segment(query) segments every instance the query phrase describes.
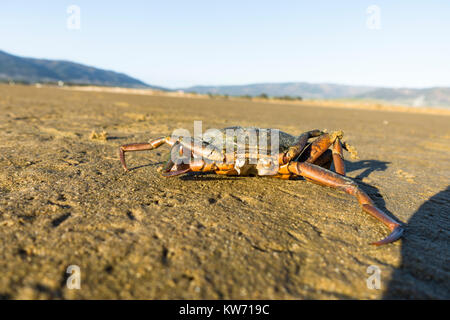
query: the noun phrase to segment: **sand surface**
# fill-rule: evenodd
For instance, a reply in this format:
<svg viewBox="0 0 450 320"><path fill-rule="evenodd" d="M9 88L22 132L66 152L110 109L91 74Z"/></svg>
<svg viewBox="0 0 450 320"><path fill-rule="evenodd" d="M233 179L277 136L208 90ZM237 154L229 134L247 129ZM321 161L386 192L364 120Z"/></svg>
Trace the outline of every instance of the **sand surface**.
<svg viewBox="0 0 450 320"><path fill-rule="evenodd" d="M239 101L165 97L0 85L0 297L18 299L41 298L235 299L313 299L450 298L450 116ZM156 169L167 159L169 149L165 147L149 152L130 154L128 163L133 170L123 173L116 153L119 145L169 135L176 128L193 129L193 120L202 120L204 129L236 125L275 128L294 134L313 129L344 130L346 140L358 149L360 160L346 160L348 173L375 201L379 207L408 225L404 239L391 245L375 248L367 243L387 236L387 228L362 211L354 197L301 180L289 181L267 178L225 177L213 175L190 175L164 179ZM66 288L67 268L70 264L80 266L82 287L78 290ZM380 289L369 289L367 283L369 265L380 272ZM91 139L92 130L100 134L96 139ZM108 138L103 141L101 131L107 132Z"/></svg>

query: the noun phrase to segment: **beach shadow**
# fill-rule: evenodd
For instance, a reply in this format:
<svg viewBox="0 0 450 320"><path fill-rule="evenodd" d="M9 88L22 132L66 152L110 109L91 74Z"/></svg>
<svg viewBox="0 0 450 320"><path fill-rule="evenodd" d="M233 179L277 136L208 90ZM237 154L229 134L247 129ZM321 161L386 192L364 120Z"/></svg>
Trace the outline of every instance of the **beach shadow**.
<svg viewBox="0 0 450 320"><path fill-rule="evenodd" d="M450 248L449 244L450 234L450 186L429 199L423 204L419 208L408 222L402 244L401 255L402 262L400 267L395 270L389 283L383 299L450 299Z"/></svg>
<svg viewBox="0 0 450 320"><path fill-rule="evenodd" d="M184 181L207 181L226 180L236 180L240 178L241 177L236 176L232 176L218 175L213 172L190 172L186 174L179 177L179 179L183 180Z"/></svg>
<svg viewBox="0 0 450 320"><path fill-rule="evenodd" d="M112 140L121 140L129 138L127 137L111 136L110 137L109 135L106 139L107 141Z"/></svg>
<svg viewBox="0 0 450 320"><path fill-rule="evenodd" d="M128 172L129 172L143 168L148 167L154 167L152 166L156 167L160 166L166 162L158 162L156 163L150 163L142 165L137 166L130 168L128 168Z"/></svg>

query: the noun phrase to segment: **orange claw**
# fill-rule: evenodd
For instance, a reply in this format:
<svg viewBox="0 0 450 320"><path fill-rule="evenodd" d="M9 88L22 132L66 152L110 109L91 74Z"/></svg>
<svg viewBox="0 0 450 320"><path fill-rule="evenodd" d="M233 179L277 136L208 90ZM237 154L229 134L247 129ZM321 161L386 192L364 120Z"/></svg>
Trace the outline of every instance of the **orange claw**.
<svg viewBox="0 0 450 320"><path fill-rule="evenodd" d="M388 244L394 242L399 239L400 239L404 231L404 229L402 226L398 225L398 226L394 228L390 235L383 239L379 241L371 243L373 245L379 246L382 245Z"/></svg>
<svg viewBox="0 0 450 320"><path fill-rule="evenodd" d="M129 171L126 165L125 157L125 153L128 152L133 151L137 151L152 150L153 148L152 144L146 143L134 143L132 144L122 145L119 149L120 160L125 171Z"/></svg>
<svg viewBox="0 0 450 320"><path fill-rule="evenodd" d="M172 146L175 143L170 140L170 137L165 137L167 138L162 137L164 138L159 138L154 140L147 143L135 143L123 145L119 148L119 154L123 169L128 172L128 169L126 165L125 157L125 153L127 152L134 151L141 151L152 150L157 148L166 143Z"/></svg>

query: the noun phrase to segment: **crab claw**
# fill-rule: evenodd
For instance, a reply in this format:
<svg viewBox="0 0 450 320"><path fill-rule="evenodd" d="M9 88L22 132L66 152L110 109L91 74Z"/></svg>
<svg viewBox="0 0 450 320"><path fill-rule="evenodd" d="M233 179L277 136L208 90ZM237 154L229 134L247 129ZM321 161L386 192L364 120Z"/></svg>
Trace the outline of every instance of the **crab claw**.
<svg viewBox="0 0 450 320"><path fill-rule="evenodd" d="M379 246L394 242L395 241L399 239L402 235L404 231L404 229L402 226L398 225L397 226L393 228L391 234L390 234L385 238L379 241L371 243L373 245Z"/></svg>
<svg viewBox="0 0 450 320"><path fill-rule="evenodd" d="M126 152L135 151L140 151L151 150L155 148L152 144L148 143L134 143L130 144L122 145L119 149L119 155L124 171L128 171L128 170L125 159L125 154Z"/></svg>
<svg viewBox="0 0 450 320"><path fill-rule="evenodd" d="M171 177L180 175L188 172L191 171L190 166L187 164L183 164L179 165L175 165L169 170L168 171L164 170L161 174L165 177Z"/></svg>

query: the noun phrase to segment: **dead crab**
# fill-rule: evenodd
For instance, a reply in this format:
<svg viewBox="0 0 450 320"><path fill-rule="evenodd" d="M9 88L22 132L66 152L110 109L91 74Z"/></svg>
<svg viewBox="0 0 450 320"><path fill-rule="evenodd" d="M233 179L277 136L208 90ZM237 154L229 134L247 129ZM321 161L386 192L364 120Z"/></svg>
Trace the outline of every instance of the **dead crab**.
<svg viewBox="0 0 450 320"><path fill-rule="evenodd" d="M260 134L269 129L231 127L219 130L220 136L199 139L184 139L165 137L153 140L147 143L141 143L127 144L120 147L120 159L124 169L127 170L125 159L125 152L136 151L152 150L166 144L171 146L171 158L163 169L163 176L169 177L191 172L214 172L218 174L230 175L263 176L268 175L279 178L288 179L301 176L308 180L317 184L338 189L356 197L363 210L383 223L392 231L385 239L372 243L376 245L382 245L396 241L402 236L403 228L400 223L391 218L378 208L366 193L352 180L345 176L345 168L343 158L343 149L349 151L352 155L356 155L356 151L346 143L342 141L343 131L328 133L324 131L316 130L303 133L296 137L277 130L279 148L269 155L252 152L255 146L247 140L240 140L238 135L246 135L251 131ZM239 157L237 151L241 145L239 141L245 141L244 156ZM273 133L264 137L270 153ZM333 162L336 172L330 171L330 167ZM230 136L230 131L239 133ZM231 151L229 147L224 149L224 145L232 146ZM311 138L317 138L310 143Z"/></svg>

